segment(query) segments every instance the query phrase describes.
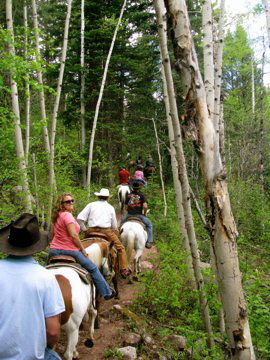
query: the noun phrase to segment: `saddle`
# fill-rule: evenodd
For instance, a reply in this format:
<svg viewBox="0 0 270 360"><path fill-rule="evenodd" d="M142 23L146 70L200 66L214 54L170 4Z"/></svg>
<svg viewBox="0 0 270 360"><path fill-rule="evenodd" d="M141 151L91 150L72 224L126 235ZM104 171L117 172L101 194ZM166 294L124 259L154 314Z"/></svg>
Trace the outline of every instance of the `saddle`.
<svg viewBox="0 0 270 360"><path fill-rule="evenodd" d="M53 256L49 258L49 265L46 266L47 269L57 269L63 267L67 267L72 269L75 270L83 282L87 284L92 286L93 282L91 277L88 271L85 269L79 264L76 261L72 256L65 255L62 255L58 256Z"/></svg>
<svg viewBox="0 0 270 360"><path fill-rule="evenodd" d="M136 222L142 225L145 231L146 231L146 226L144 222L139 218L135 216L131 216L133 217L129 217L124 223L128 221Z"/></svg>
<svg viewBox="0 0 270 360"><path fill-rule="evenodd" d="M104 239L108 241L108 236L105 234L101 232L87 232L86 236L85 234L86 238L85 236L84 240L86 239L93 238Z"/></svg>

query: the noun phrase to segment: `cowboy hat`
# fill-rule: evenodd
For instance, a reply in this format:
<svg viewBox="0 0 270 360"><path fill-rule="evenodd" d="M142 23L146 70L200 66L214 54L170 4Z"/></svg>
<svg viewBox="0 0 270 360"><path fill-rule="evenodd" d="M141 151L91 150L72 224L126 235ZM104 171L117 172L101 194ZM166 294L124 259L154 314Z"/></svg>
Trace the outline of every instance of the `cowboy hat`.
<svg viewBox="0 0 270 360"><path fill-rule="evenodd" d="M99 191L101 192L95 192L94 195L99 196L108 197L110 196L109 191L108 189L104 188L103 188Z"/></svg>
<svg viewBox="0 0 270 360"><path fill-rule="evenodd" d="M135 182L132 184L132 188L135 189L139 189L140 187L140 183L139 182Z"/></svg>
<svg viewBox="0 0 270 360"><path fill-rule="evenodd" d="M41 231L39 229L38 220L36 216L28 213L23 213L17 220L13 221L8 225L1 229L0 230L0 251L1 251L9 255L22 256L26 256L34 254L41 251L47 247L49 240L47 232Z"/></svg>

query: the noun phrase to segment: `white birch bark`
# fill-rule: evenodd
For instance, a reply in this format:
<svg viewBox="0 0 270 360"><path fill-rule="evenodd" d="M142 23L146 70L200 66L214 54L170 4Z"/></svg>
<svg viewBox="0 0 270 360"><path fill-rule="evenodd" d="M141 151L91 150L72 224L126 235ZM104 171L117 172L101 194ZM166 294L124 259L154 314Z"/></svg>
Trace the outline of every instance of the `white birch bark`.
<svg viewBox="0 0 270 360"><path fill-rule="evenodd" d="M170 32L172 38L174 50L185 91L183 95L187 106L187 118L193 115L198 132L197 147L202 173L205 181L206 199L206 206L208 213L208 225L211 232L211 237L218 275L218 281L225 317L225 323L229 344L233 359L246 360L251 360L255 359L247 315L247 308L244 297L238 260L236 240L238 233L232 213L225 174L224 174L214 127L208 113L205 91L199 68L196 54L193 43L186 4L184 0L165 0L168 12L168 20L172 25ZM195 117L188 109L196 110Z"/></svg>
<svg viewBox="0 0 270 360"><path fill-rule="evenodd" d="M39 93L40 108L41 112L41 117L43 125L42 130L43 138L45 149L45 150L49 156L50 153L50 146L48 130L47 125L47 117L46 112L45 97L43 87L43 78L41 70L37 70L38 81L41 86ZM38 60L40 60L40 52L39 31L38 17L37 13L36 0L32 0L32 6L33 22L35 35L35 39L36 55Z"/></svg>
<svg viewBox="0 0 270 360"><path fill-rule="evenodd" d="M81 54L80 58L81 72L81 81L80 100L81 122L81 151L84 152L85 148L86 141L85 126L85 50L84 46L85 32L85 1L81 0ZM85 166L83 166L82 171L82 182L84 187L86 187L86 170Z"/></svg>
<svg viewBox="0 0 270 360"><path fill-rule="evenodd" d="M223 59L224 37L224 26L225 4L225 0L221 0L220 5L220 13L218 29L218 38L215 51L215 63L214 72L215 70L214 79L214 93L215 91L214 100L214 114L212 119L214 124L214 127L216 132L218 143L219 141L219 128L220 106L221 87L222 77L222 65Z"/></svg>
<svg viewBox="0 0 270 360"><path fill-rule="evenodd" d="M171 163L176 203L177 212L179 227L179 231L183 238L183 247L186 252L187 256L186 261L187 261L188 271L189 275L192 280L192 284L195 284L195 280L193 268L192 263L191 252L187 232L185 225L184 211L182 202L183 202L181 185L178 174L178 163L177 163L175 146L174 133L170 111L170 104L169 104L167 88L165 75L163 66L162 64L161 70L163 86L163 94L166 112L166 117L168 126L168 130L170 143L170 149Z"/></svg>
<svg viewBox="0 0 270 360"><path fill-rule="evenodd" d="M270 48L270 11L269 0L264 0L265 11L266 17L266 22L268 38L268 45Z"/></svg>
<svg viewBox="0 0 270 360"><path fill-rule="evenodd" d="M176 155L178 166L178 174L181 184L185 222L192 256L192 260L196 283L199 294L199 297L205 328L208 334L208 344L211 348L213 344L211 323L207 301L204 291L204 282L200 267L200 258L196 238L191 208L189 188L190 189L188 180L185 159L183 149L181 132L174 88L171 66L167 45L166 12L163 0L154 0L154 6L156 11L161 53L165 76L170 108L170 112L171 116L174 133Z"/></svg>
<svg viewBox="0 0 270 360"><path fill-rule="evenodd" d="M255 87L254 70L254 63L252 58L251 65L251 80L252 90L251 88L252 94L252 112L254 118L255 112Z"/></svg>
<svg viewBox="0 0 270 360"><path fill-rule="evenodd" d="M160 177L161 182L162 190L164 205L164 217L168 216L167 215L167 204L165 188L163 177L162 165L162 161L161 157L159 140L157 131L155 121L156 120L152 119L155 135L156 139L158 156L159 161Z"/></svg>
<svg viewBox="0 0 270 360"><path fill-rule="evenodd" d="M25 199L25 210L28 212L32 212L32 206L31 195L28 180L27 169L25 161L25 157L24 150L22 134L21 130L20 117L19 103L18 94L17 84L13 77L14 75L11 70L10 76L11 92L12 102L12 106L14 117L15 143L16 141L16 153L18 161L19 167L19 171L21 175L22 179L22 186ZM12 38L12 42L9 46L9 52L11 56L15 56L14 39L13 23L12 12L12 0L6 0L6 18L7 28Z"/></svg>
<svg viewBox="0 0 270 360"><path fill-rule="evenodd" d="M35 202L36 206L35 209L35 213L38 219L40 219L40 208L39 203L38 186L37 178L36 167L36 163L35 154L33 153L32 155L33 171L34 188L35 196Z"/></svg>
<svg viewBox="0 0 270 360"><path fill-rule="evenodd" d="M25 104L25 128L26 126L25 133L25 159L26 165L27 167L28 161L29 150L30 140L30 92L29 81L29 77L27 74L25 82L25 97L26 95ZM28 56L27 54L28 38L28 29L27 10L27 6L25 0L24 3L23 13L24 23L24 56L26 61Z"/></svg>
<svg viewBox="0 0 270 360"><path fill-rule="evenodd" d="M264 110L265 112L264 103L265 92L263 80L264 75L265 57L265 45L263 40L263 44L264 50L262 56L262 70L260 89L260 113L259 134L258 144L259 152L259 180L261 192L264 193Z"/></svg>
<svg viewBox="0 0 270 360"><path fill-rule="evenodd" d="M214 48L213 43L213 33L212 10L212 0L204 0L202 7L202 16L203 38L203 47L204 69L204 81L207 99L207 104L211 119L213 119L214 107L214 99L215 95L214 90L214 61L213 56L214 58L213 51Z"/></svg>
<svg viewBox="0 0 270 360"><path fill-rule="evenodd" d="M102 98L107 76L108 68L114 45L118 31L122 18L126 5L127 0L124 0L121 10L117 25L115 29L112 41L107 58L104 70L101 86L98 99L96 106L94 118L92 128L91 136L89 146L89 157L88 161L87 178L88 200L90 196L91 170L92 172L93 151L95 135L96 128L98 116L99 114L99 110Z"/></svg>
<svg viewBox="0 0 270 360"><path fill-rule="evenodd" d="M50 162L49 166L50 178L50 189L49 208L48 217L50 220L51 214L54 188L55 184L54 179L54 171L55 149L55 144L56 130L57 118L60 100L64 73L66 57L68 41L69 26L71 14L72 0L68 0L67 8L67 12L65 21L64 36L63 42L62 51L60 62L60 67L57 85L56 95L52 113L51 136L51 141Z"/></svg>

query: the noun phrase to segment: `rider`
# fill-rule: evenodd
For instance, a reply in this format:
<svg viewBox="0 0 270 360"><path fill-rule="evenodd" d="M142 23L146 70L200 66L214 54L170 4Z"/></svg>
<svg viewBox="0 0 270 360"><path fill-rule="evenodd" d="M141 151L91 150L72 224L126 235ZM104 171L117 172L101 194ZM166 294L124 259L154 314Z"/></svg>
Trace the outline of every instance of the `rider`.
<svg viewBox="0 0 270 360"><path fill-rule="evenodd" d="M130 174L129 171L127 171L125 166L123 165L120 170L118 174L119 178L119 182L120 186L122 184L128 184L130 178Z"/></svg>
<svg viewBox="0 0 270 360"><path fill-rule="evenodd" d="M98 197L98 201L92 202L87 205L79 214L77 218L79 224L81 228L85 233L86 237L92 232L105 233L108 237L109 242L113 242L116 249L119 254L120 269L120 273L123 278L127 278L131 272L128 267L128 263L126 255L125 249L115 232L117 229L117 223L115 209L107 201L110 195L108 189L103 188L98 192L93 193ZM86 229L85 222L87 222L87 227Z"/></svg>
<svg viewBox="0 0 270 360"><path fill-rule="evenodd" d="M133 191L129 194L127 196L126 201L127 213L128 213L121 223L123 223L128 220L129 217L137 217L141 219L144 223L146 225L147 237L147 241L145 247L149 249L151 248L153 243L152 224L148 217L146 216L148 207L146 198L145 197L139 190L141 185L137 182L133 182Z"/></svg>
<svg viewBox="0 0 270 360"><path fill-rule="evenodd" d="M136 168L135 175L134 173L135 178L135 182L138 182L142 184L142 185L146 185L146 182L144 178L143 166L142 165L138 165Z"/></svg>

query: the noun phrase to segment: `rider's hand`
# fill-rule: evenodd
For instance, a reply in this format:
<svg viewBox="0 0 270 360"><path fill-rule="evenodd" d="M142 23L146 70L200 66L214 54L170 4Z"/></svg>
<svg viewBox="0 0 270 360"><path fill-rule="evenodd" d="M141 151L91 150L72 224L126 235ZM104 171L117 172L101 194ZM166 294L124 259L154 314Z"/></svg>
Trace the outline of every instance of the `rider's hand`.
<svg viewBox="0 0 270 360"><path fill-rule="evenodd" d="M81 249L82 254L86 257L88 257L88 255L86 251L85 250L84 248L82 251Z"/></svg>

